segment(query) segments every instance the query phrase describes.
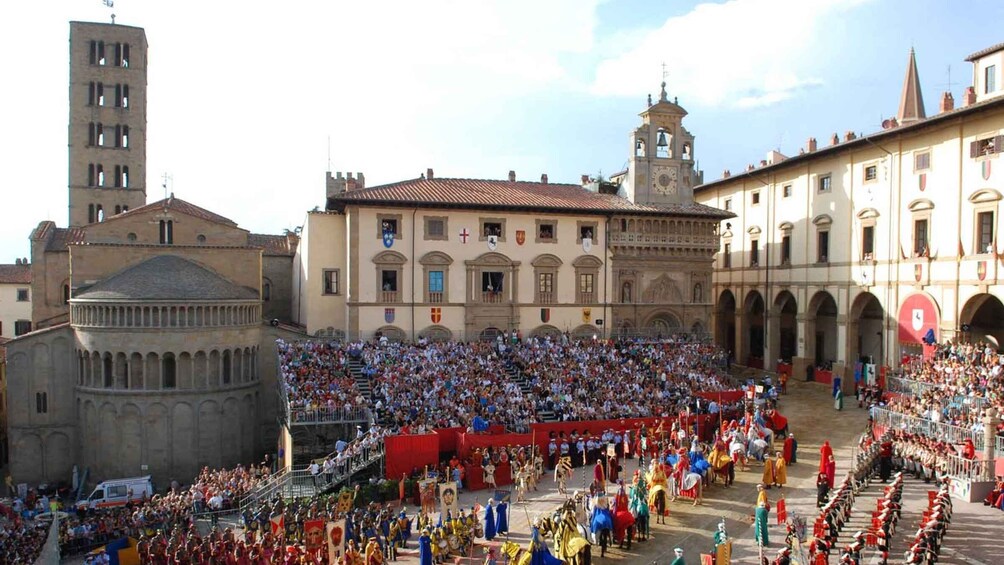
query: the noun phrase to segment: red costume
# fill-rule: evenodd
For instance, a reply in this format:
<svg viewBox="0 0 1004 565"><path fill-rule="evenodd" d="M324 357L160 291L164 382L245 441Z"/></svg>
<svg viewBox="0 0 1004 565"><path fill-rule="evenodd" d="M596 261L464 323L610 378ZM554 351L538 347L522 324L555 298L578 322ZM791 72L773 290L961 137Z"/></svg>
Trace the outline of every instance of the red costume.
<svg viewBox="0 0 1004 565"><path fill-rule="evenodd" d="M835 481L835 461L832 449L828 441L824 441L824 442L820 449L820 461L819 472L826 475L828 484L831 489L834 487Z"/></svg>

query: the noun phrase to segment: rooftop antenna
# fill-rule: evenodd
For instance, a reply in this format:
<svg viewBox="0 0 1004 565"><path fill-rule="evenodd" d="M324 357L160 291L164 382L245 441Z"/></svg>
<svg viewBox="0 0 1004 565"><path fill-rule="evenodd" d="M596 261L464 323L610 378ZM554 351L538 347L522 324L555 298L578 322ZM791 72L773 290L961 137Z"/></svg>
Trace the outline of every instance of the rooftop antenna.
<svg viewBox="0 0 1004 565"><path fill-rule="evenodd" d="M171 186L171 194L173 194L173 175L165 172L162 177L162 187L164 191L164 199L166 200L168 197L168 189L169 183Z"/></svg>
<svg viewBox="0 0 1004 565"><path fill-rule="evenodd" d="M103 4L110 9L114 7L114 0L102 0ZM111 16L111 22L114 26L115 21L115 17L116 17L114 13L112 13Z"/></svg>

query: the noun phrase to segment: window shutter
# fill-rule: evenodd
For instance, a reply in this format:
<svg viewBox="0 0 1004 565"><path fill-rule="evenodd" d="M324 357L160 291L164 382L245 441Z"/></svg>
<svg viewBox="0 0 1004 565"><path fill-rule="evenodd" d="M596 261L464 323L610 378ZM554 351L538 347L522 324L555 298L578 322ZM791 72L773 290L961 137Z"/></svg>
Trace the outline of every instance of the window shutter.
<svg viewBox="0 0 1004 565"><path fill-rule="evenodd" d="M977 158L979 154L978 145L978 141L972 141L970 147L970 157L973 158Z"/></svg>

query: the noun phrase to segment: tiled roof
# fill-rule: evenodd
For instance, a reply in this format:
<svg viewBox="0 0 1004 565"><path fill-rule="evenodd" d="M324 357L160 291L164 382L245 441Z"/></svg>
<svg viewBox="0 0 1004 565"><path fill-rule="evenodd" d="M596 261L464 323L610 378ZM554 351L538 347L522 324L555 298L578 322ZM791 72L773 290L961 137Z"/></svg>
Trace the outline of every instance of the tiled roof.
<svg viewBox="0 0 1004 565"><path fill-rule="evenodd" d="M119 300L245 300L258 298L257 293L247 288L239 286L204 267L181 257L170 255L161 255L146 260L99 282L75 295L74 299Z"/></svg>
<svg viewBox="0 0 1004 565"><path fill-rule="evenodd" d="M199 218L209 221L237 227L236 222L181 199L177 198L172 194L171 197L136 208L127 211L109 218L116 219L154 210L166 209L176 211L180 213Z"/></svg>
<svg viewBox="0 0 1004 565"><path fill-rule="evenodd" d="M965 61L972 62L980 58L1004 49L1004 43L999 43L997 44L978 51L966 57Z"/></svg>
<svg viewBox="0 0 1004 565"><path fill-rule="evenodd" d="M81 243L85 241L85 232L83 228L57 228L54 222L50 221L41 221L31 235L31 241L46 241L45 251L68 251L68 244L77 243Z"/></svg>
<svg viewBox="0 0 1004 565"><path fill-rule="evenodd" d="M517 181L450 178L420 178L348 192L335 196L334 201L341 204L389 204L431 207L448 207L491 209L525 209L550 212L608 213L631 213L651 215L664 214L673 210L651 206L637 205L622 197L593 192L574 184L548 183ZM710 208L696 205L700 208L679 209L677 213L698 213L705 215Z"/></svg>
<svg viewBox="0 0 1004 565"><path fill-rule="evenodd" d="M32 280L31 268L30 264L0 264L0 284L30 284Z"/></svg>
<svg viewBox="0 0 1004 565"><path fill-rule="evenodd" d="M248 235L248 245L251 247L258 247L262 248L265 255L278 255L291 256L295 254L298 242L298 238L284 235L260 234L253 233Z"/></svg>

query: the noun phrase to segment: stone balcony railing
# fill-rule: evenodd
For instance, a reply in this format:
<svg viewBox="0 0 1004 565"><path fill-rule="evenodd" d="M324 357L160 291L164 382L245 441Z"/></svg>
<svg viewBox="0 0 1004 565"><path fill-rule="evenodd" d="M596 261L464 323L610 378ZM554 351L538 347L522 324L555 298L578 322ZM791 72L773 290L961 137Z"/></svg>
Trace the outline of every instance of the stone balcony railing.
<svg viewBox="0 0 1004 565"><path fill-rule="evenodd" d="M608 237L610 245L673 246L681 246L719 249L719 236L715 235L658 234L634 232L611 232Z"/></svg>

